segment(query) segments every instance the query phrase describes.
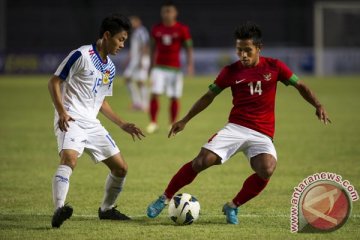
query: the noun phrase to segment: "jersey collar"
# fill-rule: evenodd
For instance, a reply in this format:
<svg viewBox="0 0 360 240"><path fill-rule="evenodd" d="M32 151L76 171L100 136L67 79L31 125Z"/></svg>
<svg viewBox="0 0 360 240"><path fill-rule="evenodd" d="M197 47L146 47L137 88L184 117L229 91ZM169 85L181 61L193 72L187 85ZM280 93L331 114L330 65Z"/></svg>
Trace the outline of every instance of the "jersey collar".
<svg viewBox="0 0 360 240"><path fill-rule="evenodd" d="M96 43L93 43L92 46L95 53L97 57L102 64L107 64L108 62L107 58L105 61L103 61L98 52L96 48Z"/></svg>

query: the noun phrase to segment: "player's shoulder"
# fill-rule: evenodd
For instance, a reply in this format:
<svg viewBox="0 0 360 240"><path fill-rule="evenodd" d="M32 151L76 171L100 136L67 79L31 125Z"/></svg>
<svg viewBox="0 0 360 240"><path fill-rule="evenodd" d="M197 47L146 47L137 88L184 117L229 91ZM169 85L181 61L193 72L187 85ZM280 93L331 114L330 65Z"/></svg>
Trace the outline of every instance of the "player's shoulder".
<svg viewBox="0 0 360 240"><path fill-rule="evenodd" d="M263 64L273 68L278 68L284 65L284 63L280 60L275 58L267 57L261 57L260 59L263 63Z"/></svg>
<svg viewBox="0 0 360 240"><path fill-rule="evenodd" d="M181 22L177 22L175 26L177 28L179 28L183 30L189 31L190 27L189 29L189 26Z"/></svg>
<svg viewBox="0 0 360 240"><path fill-rule="evenodd" d="M239 60L238 60L223 67L221 71L222 74L227 74L231 75L232 73L236 73L243 68Z"/></svg>
<svg viewBox="0 0 360 240"><path fill-rule="evenodd" d="M224 69L226 68L226 69L231 71L236 70L238 70L244 67L242 65L240 61L241 60L238 60L225 66Z"/></svg>
<svg viewBox="0 0 360 240"><path fill-rule="evenodd" d="M89 44L90 45L83 45L72 51L73 54L76 54L80 56L78 57L85 57L91 54L91 52L94 52L93 47L93 46Z"/></svg>

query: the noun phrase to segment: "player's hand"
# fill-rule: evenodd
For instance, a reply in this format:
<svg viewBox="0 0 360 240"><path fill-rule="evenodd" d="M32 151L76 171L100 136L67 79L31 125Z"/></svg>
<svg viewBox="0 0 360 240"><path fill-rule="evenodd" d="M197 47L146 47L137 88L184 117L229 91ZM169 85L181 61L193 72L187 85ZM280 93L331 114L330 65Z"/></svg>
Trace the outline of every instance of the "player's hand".
<svg viewBox="0 0 360 240"><path fill-rule="evenodd" d="M168 138L172 137L170 136L175 136L178 132L182 131L185 127L186 123L184 120L181 120L173 124L171 130L169 131Z"/></svg>
<svg viewBox="0 0 360 240"><path fill-rule="evenodd" d="M134 141L135 141L135 137L136 137L140 140L143 138L141 137L145 137L145 136L141 130L132 123L124 123L121 127L123 130L131 135Z"/></svg>
<svg viewBox="0 0 360 240"><path fill-rule="evenodd" d="M59 114L59 116L58 125L61 131L63 132L67 132L67 130L69 127L69 122L71 121L75 121L75 119L74 119L69 115L66 113L62 113L64 114Z"/></svg>
<svg viewBox="0 0 360 240"><path fill-rule="evenodd" d="M316 109L316 114L319 120L325 124L331 123L331 120L329 118L327 113L325 109L322 105L319 105Z"/></svg>

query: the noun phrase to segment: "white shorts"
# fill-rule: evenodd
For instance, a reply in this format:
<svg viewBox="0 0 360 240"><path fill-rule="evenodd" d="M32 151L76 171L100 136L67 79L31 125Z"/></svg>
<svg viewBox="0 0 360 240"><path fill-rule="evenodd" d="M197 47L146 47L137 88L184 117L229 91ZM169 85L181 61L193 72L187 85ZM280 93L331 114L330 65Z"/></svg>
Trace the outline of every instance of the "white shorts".
<svg viewBox="0 0 360 240"><path fill-rule="evenodd" d="M173 70L169 70L161 68L155 67L151 72L151 76L150 76L152 87L152 93L160 95L164 93L165 92L168 97L172 97L179 98L182 96L183 86L183 75L181 71Z"/></svg>
<svg viewBox="0 0 360 240"><path fill-rule="evenodd" d="M127 67L124 72L124 76L125 78L129 78L134 81L145 82L148 78L148 73L150 65L150 57L148 56L144 56L140 61L132 58L129 63ZM141 64L140 62L141 60Z"/></svg>
<svg viewBox="0 0 360 240"><path fill-rule="evenodd" d="M275 148L271 139L267 136L254 130L232 123L228 123L226 126L211 138L210 137L209 141L202 147L213 152L218 155L221 159L222 163L224 163L230 158L234 155L239 152L243 152L249 160L253 157L259 154L263 153L267 153L272 155L277 160L277 154Z"/></svg>
<svg viewBox="0 0 360 240"><path fill-rule="evenodd" d="M57 139L58 146L58 150L59 154L64 149L69 149L74 150L78 152L80 157L84 151L88 153L94 161L96 163L104 160L120 152L120 151L115 142L106 130L100 123L91 128L82 128L80 124L75 123L77 122L69 122L69 127L66 132L62 132L58 127L55 127L55 132Z"/></svg>

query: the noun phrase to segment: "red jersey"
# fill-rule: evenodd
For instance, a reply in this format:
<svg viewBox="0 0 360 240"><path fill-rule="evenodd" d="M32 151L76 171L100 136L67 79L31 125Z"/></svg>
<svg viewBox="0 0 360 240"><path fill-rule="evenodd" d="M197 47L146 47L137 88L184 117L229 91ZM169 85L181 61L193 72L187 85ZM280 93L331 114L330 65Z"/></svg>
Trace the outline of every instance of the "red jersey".
<svg viewBox="0 0 360 240"><path fill-rule="evenodd" d="M296 75L283 63L276 59L261 57L259 63L254 67L248 68L243 66L240 60L223 68L214 83L210 88L215 92L230 87L232 92L233 100L233 106L229 118L229 122L237 124L254 130L273 138L275 127L275 98L278 80L282 82L286 85L293 84L297 81Z"/></svg>
<svg viewBox="0 0 360 240"><path fill-rule="evenodd" d="M172 26L166 26L161 23L156 25L152 28L151 35L155 43L155 60L154 64L158 66L162 66L174 68L180 68L180 54L181 48L184 44L191 45L192 43L190 32L188 27L178 22L177 22Z"/></svg>

